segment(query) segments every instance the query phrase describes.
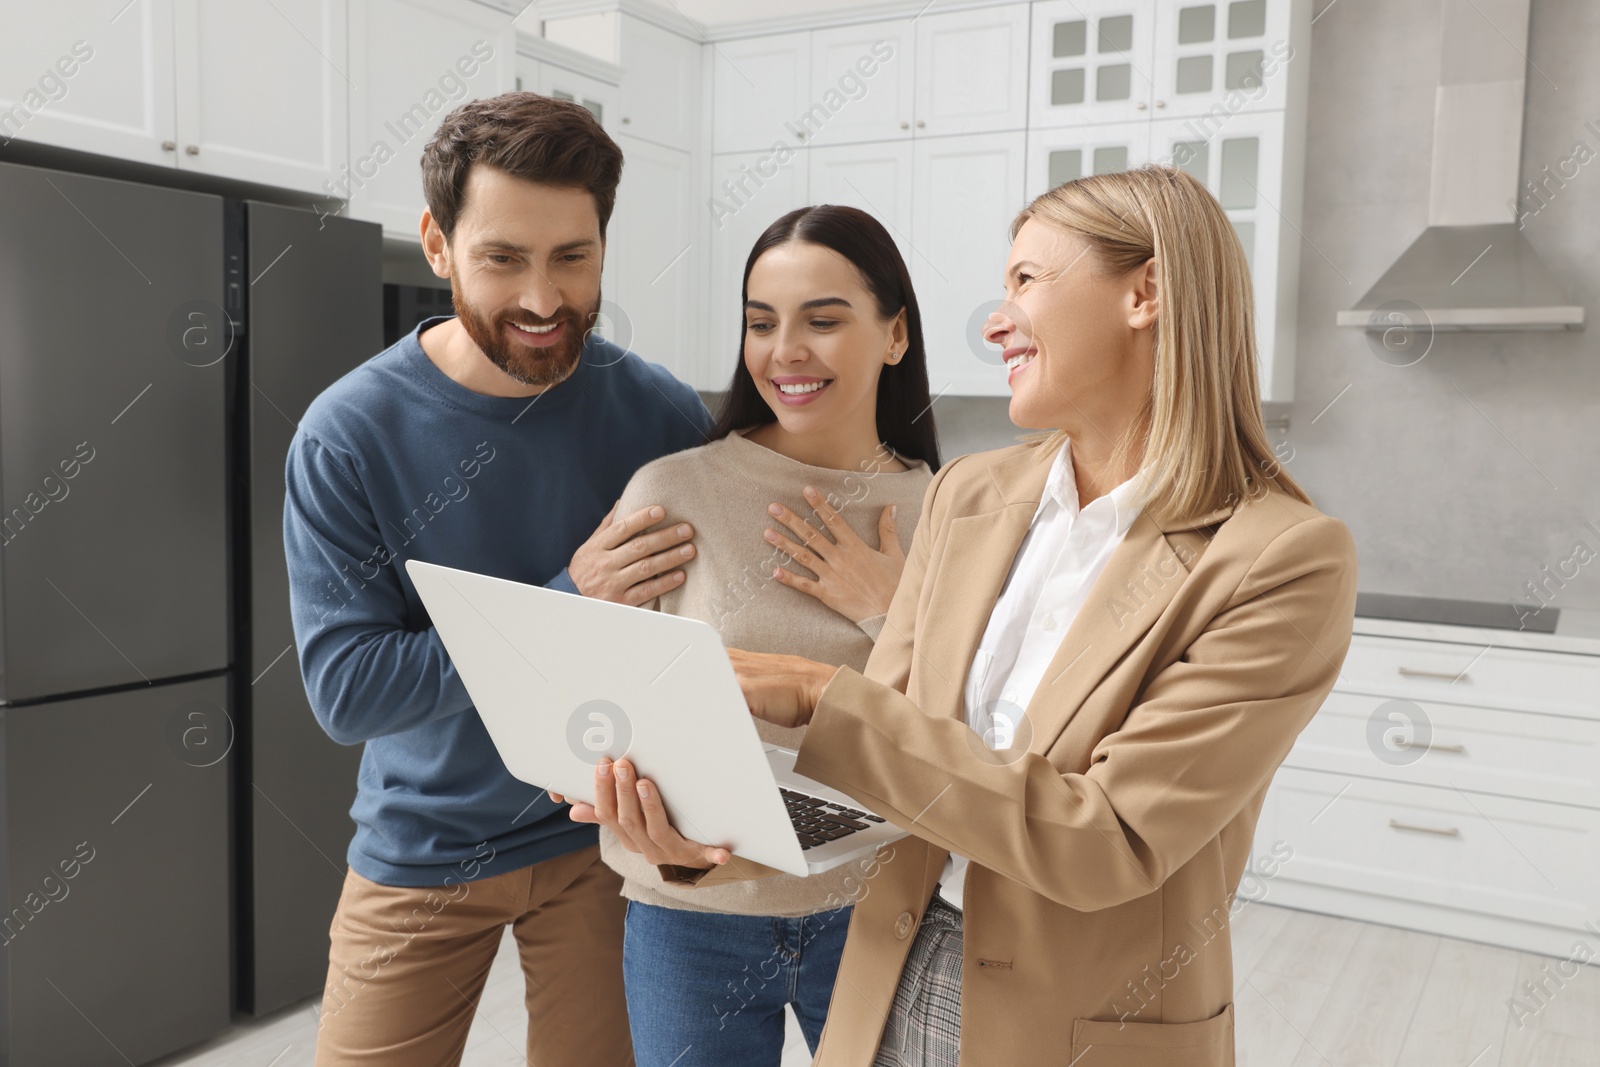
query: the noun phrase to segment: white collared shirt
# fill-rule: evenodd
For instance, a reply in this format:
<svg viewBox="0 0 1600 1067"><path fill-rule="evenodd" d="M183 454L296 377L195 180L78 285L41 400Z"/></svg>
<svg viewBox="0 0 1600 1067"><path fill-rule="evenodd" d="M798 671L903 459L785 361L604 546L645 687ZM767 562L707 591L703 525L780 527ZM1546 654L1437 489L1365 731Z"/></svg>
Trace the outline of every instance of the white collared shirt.
<svg viewBox="0 0 1600 1067"><path fill-rule="evenodd" d="M1011 748L1013 737L1024 749L1031 735L1024 725L1024 713L1065 634L1111 556L1138 515L1142 505L1138 492L1143 471L1080 509L1069 439L1061 448L1045 482L1045 490L981 638L966 679L964 697L967 722L990 749ZM952 853L942 871L938 893L948 903L960 909L967 859Z"/></svg>

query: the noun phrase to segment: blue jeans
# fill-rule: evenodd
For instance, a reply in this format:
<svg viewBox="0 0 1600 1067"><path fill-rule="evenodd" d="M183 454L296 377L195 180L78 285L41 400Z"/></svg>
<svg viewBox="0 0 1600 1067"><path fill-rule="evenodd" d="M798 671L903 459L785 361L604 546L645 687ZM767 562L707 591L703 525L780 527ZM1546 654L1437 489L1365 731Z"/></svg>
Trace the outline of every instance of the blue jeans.
<svg viewBox="0 0 1600 1067"><path fill-rule="evenodd" d="M623 968L630 1028L638 1067L779 1067L785 1035L784 1006L792 1005L811 1052L816 1053L849 924L850 907L794 918L748 916L673 909L629 901L625 921Z"/></svg>

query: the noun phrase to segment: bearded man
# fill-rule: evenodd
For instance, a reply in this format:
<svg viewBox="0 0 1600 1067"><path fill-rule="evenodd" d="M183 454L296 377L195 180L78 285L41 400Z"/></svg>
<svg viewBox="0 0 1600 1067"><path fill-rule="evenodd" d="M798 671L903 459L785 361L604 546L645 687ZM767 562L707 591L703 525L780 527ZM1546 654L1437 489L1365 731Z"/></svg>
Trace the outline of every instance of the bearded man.
<svg viewBox="0 0 1600 1067"><path fill-rule="evenodd" d="M327 733L340 744L364 744L344 886L332 926L316 1064L432 1067L459 1061L480 995L507 925L515 933L526 984L529 1064L632 1064L621 967L624 906L619 879L599 858L596 829L568 819L567 807L508 773L402 566L416 559L638 606L683 581L694 531L682 525L653 532L667 501L618 517L614 504L636 469L660 456L704 443L711 417L691 387L595 333L606 232L623 163L621 151L583 106L520 92L467 103L448 116L423 152L422 249L437 276L450 279L455 315L432 318L334 383L309 407L289 450L284 525L298 656L313 712Z"/></svg>

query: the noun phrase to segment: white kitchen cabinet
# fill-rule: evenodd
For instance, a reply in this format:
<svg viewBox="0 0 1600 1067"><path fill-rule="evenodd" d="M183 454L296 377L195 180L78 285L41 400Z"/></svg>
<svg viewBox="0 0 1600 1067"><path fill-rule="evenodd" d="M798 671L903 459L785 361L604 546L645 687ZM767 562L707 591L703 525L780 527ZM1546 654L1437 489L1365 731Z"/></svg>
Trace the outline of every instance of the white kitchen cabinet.
<svg viewBox="0 0 1600 1067"><path fill-rule="evenodd" d="M704 387L719 390L726 388L738 360L739 344L743 333L742 282L746 261L758 237L775 221L788 212L811 203L808 192L808 149L789 153L785 161L771 151L714 156L710 173L711 199L722 206L704 225L710 241L710 292L703 305L710 308L703 375Z"/></svg>
<svg viewBox="0 0 1600 1067"><path fill-rule="evenodd" d="M349 158L348 115L350 88L346 0L281 0L271 5L210 3L205 0L176 0L175 35L177 55L177 159L180 169L331 196Z"/></svg>
<svg viewBox="0 0 1600 1067"><path fill-rule="evenodd" d="M1305 0L1203 0L1199 2L1140 0L1044 0L1033 5L1032 60L1029 125L1033 127L1185 117L1280 109L1288 106L1293 22L1310 19Z"/></svg>
<svg viewBox="0 0 1600 1067"><path fill-rule="evenodd" d="M1271 783L1256 831L1256 845L1284 841L1294 850L1267 890L1272 903L1564 957L1594 914L1595 887L1600 884L1600 775L1593 755L1600 738L1600 655L1543 651L1536 635L1379 621L1376 633L1362 632L1373 622L1360 619L1336 687L1300 736ZM1430 637L1395 636L1411 629Z"/></svg>
<svg viewBox="0 0 1600 1067"><path fill-rule="evenodd" d="M1029 12L1027 3L921 16L916 22L915 67L915 132L918 137L1024 129L1027 123Z"/></svg>
<svg viewBox="0 0 1600 1067"><path fill-rule="evenodd" d="M123 10L90 10L79 4L14 4L0 39L0 69L7 73L0 87L0 146L14 138L160 166L176 165L175 48L173 36L173 0L146 0Z"/></svg>
<svg viewBox="0 0 1600 1067"><path fill-rule="evenodd" d="M778 143L793 151L803 173L778 178L792 204L842 202L870 211L892 231L913 274L927 323L932 387L966 395L1010 395L997 354L981 343L973 313L999 300L1011 218L1028 200L1069 179L1167 160L1192 173L1217 195L1242 243L1254 287L1260 388L1264 401L1292 400L1310 7L1305 0L1039 0L837 26L824 13L776 34L713 41L704 46L704 61L715 73L711 114L719 174L712 183L714 201L729 164L752 168L759 160L724 152L733 144L770 156ZM746 248L731 253L712 207L712 286L734 288ZM735 335L734 294L712 293L715 343ZM763 65L768 74L739 80L732 69ZM1200 71L1208 63L1215 76L1202 88ZM738 236L747 245L761 227Z"/></svg>
<svg viewBox="0 0 1600 1067"><path fill-rule="evenodd" d="M910 267L923 319L931 391L935 396L947 390L957 395L1010 396L999 352L981 342L981 324L1003 295L1003 273L1010 249L1009 225L1024 201L1026 133L1014 132L915 140L912 243L915 250Z"/></svg>
<svg viewBox="0 0 1600 1067"><path fill-rule="evenodd" d="M1115 172L1138 166L1150 160L1150 123L1140 121L1049 128L1029 131L1026 198L1030 200L1056 186L1087 175Z"/></svg>
<svg viewBox="0 0 1600 1067"><path fill-rule="evenodd" d="M797 32L722 42L707 50L705 58L713 66L713 113L712 150L719 154L767 149L780 140L798 148L808 141L808 130L829 120L826 108L808 118L807 111L813 105L807 90L810 71L810 32Z"/></svg>
<svg viewBox="0 0 1600 1067"><path fill-rule="evenodd" d="M807 106L821 105L816 129L808 131L810 145L832 145L910 139L915 115L916 28L912 20L902 19L819 29L811 32L811 100Z"/></svg>
<svg viewBox="0 0 1600 1067"><path fill-rule="evenodd" d="M614 136L621 132L619 122L620 90L618 85L567 70L548 62L540 63L539 79L535 91L553 98L577 102L591 112L606 131Z"/></svg>
<svg viewBox="0 0 1600 1067"><path fill-rule="evenodd" d="M1209 137L1200 136L1192 119L1169 119L1150 123L1150 152L1153 159L1174 164L1203 182L1218 200L1234 226L1250 266L1254 295L1260 386L1263 400L1287 400L1291 392L1301 239L1297 231L1283 222L1287 213L1299 218L1300 163L1298 157L1286 159L1287 118L1284 111L1237 113L1211 130Z"/></svg>
<svg viewBox="0 0 1600 1067"><path fill-rule="evenodd" d="M445 116L466 100L494 96L514 88L516 65L515 33L509 16L485 7L434 0L350 0L350 77L355 87L350 94L350 164L339 195L349 195L351 216L381 223L386 236L419 242L419 225L424 206L420 169L421 152Z"/></svg>
<svg viewBox="0 0 1600 1067"><path fill-rule="evenodd" d="M1162 3L1156 10L1153 81L1156 116L1203 116L1218 108L1224 113L1281 109L1286 105L1289 71L1285 68L1293 55L1290 39L1291 0L1209 0L1197 3Z"/></svg>
<svg viewBox="0 0 1600 1067"><path fill-rule="evenodd" d="M1295 852L1271 883L1266 900L1275 904L1506 946L1541 954L1565 956L1593 913L1593 888L1600 873L1600 811L1467 791L1305 771L1286 763L1274 780L1257 829L1256 844L1285 841Z"/></svg>
<svg viewBox="0 0 1600 1067"><path fill-rule="evenodd" d="M1426 715L1430 725L1426 757L1392 771L1396 780L1421 785L1592 807L1600 800L1594 754L1600 747L1600 719L1535 713L1492 706L1493 700L1474 692L1468 704L1422 699L1409 701ZM1384 693L1353 693L1342 680L1296 742L1295 766L1328 774L1366 776L1391 768L1374 768L1367 726L1374 710L1404 690L1392 683ZM1475 652L1465 646L1456 646L1469 655L1453 657L1456 664L1464 667Z"/></svg>
<svg viewBox="0 0 1600 1067"><path fill-rule="evenodd" d="M602 61L568 47L520 32L517 36L515 88L578 103L591 112L607 133L613 136L621 132L619 119L621 68L612 63Z"/></svg>
<svg viewBox="0 0 1600 1067"><path fill-rule="evenodd" d="M624 12L617 19L619 38L619 64L624 72L620 97L620 129L631 137L682 151L699 151L700 86L701 42L693 41Z"/></svg>
<svg viewBox="0 0 1600 1067"><path fill-rule="evenodd" d="M694 167L688 153L621 134L616 139L626 159L613 214L607 229L607 282L600 331L614 342L638 353L643 359L664 365L682 380L693 381L698 360L695 280L698 265L696 216L684 208L693 198Z"/></svg>
<svg viewBox="0 0 1600 1067"><path fill-rule="evenodd" d="M1149 117L1155 56L1155 0L1047 0L1033 4L1032 19L1029 126L1034 128L1131 121Z"/></svg>
<svg viewBox="0 0 1600 1067"><path fill-rule="evenodd" d="M0 140L21 139L143 163L292 189L324 197L343 173L348 156L348 80L346 0L286 0L276 5L236 5L187 0L148 0L87 14L84 5L38 4L17 10L0 41L0 68L10 73L0 101Z"/></svg>
<svg viewBox="0 0 1600 1067"><path fill-rule="evenodd" d="M520 51L515 58L514 90L519 91L541 92L542 64L539 60Z"/></svg>
<svg viewBox="0 0 1600 1067"><path fill-rule="evenodd" d="M809 196L812 203L850 206L868 212L884 225L894 240L909 269L914 252L912 247L914 171L914 145L909 141L890 141L880 143L817 147L809 149Z"/></svg>

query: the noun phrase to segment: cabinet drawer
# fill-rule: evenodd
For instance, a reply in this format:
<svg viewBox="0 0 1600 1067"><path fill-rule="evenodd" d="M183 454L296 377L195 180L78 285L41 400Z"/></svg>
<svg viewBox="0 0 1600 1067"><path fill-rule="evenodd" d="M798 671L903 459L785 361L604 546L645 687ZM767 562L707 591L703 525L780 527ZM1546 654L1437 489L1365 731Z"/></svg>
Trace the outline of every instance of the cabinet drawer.
<svg viewBox="0 0 1600 1067"><path fill-rule="evenodd" d="M1287 841L1295 851L1278 876L1292 880L1488 914L1526 918L1575 929L1592 916L1600 877L1600 853L1595 845L1600 818L1591 810L1541 802L1462 794L1453 789L1360 779L1284 767L1274 780L1261 818L1272 838Z"/></svg>
<svg viewBox="0 0 1600 1067"><path fill-rule="evenodd" d="M1414 700L1414 707L1384 708L1390 697L1333 692L1300 735L1285 762L1287 766L1590 807L1600 809L1600 720L1586 719Z"/></svg>
<svg viewBox="0 0 1600 1067"><path fill-rule="evenodd" d="M1355 634L1335 689L1411 699L1528 710L1600 718L1600 657Z"/></svg>

